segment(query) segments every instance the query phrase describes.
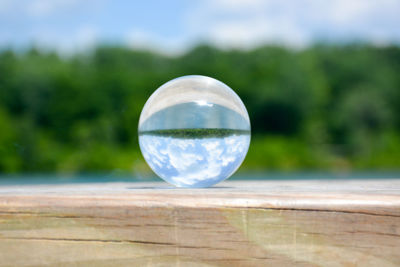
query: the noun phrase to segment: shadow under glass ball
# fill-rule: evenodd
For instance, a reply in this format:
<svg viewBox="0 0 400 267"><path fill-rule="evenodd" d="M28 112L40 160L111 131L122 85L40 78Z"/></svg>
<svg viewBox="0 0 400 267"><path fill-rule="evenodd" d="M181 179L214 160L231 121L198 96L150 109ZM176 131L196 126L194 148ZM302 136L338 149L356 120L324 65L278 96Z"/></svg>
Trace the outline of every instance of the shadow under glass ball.
<svg viewBox="0 0 400 267"><path fill-rule="evenodd" d="M146 161L154 172L164 180L178 187L208 187L228 178L239 168L247 153L250 142L250 122L246 108L235 92L223 83L210 77L194 75L192 76L184 76L170 81L158 88L147 101L142 111L139 122L139 142L142 153Z"/></svg>

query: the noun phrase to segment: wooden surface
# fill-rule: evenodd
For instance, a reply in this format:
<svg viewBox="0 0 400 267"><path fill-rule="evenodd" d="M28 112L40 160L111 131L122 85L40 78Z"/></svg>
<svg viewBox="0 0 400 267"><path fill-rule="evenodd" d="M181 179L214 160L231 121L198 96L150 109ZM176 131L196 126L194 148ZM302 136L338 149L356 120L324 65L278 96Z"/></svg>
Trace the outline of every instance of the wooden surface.
<svg viewBox="0 0 400 267"><path fill-rule="evenodd" d="M337 180L333 181L274 181L226 182L210 189L174 189L163 183L129 183L17 186L0 187L0 266L208 266L400 266L400 180Z"/></svg>

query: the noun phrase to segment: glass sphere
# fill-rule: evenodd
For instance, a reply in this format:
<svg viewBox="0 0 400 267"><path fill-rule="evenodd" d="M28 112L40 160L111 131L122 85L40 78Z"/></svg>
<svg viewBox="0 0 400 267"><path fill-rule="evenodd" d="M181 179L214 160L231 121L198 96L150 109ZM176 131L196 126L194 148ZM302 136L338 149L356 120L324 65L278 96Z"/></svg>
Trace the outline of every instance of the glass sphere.
<svg viewBox="0 0 400 267"><path fill-rule="evenodd" d="M208 187L228 178L236 171L246 156L250 142L250 120L244 104L235 92L225 84L215 79L206 76L192 75L174 79L161 86L150 96L141 113L139 123L139 142L142 153L147 163L156 174L166 181L178 187Z"/></svg>

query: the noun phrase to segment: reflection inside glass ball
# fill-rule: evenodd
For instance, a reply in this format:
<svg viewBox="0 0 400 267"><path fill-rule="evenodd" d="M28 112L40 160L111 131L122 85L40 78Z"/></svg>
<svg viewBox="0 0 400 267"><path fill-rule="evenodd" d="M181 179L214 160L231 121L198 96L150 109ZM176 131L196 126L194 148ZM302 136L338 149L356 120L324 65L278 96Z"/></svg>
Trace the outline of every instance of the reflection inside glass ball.
<svg viewBox="0 0 400 267"><path fill-rule="evenodd" d="M166 83L154 92L145 105L141 114L139 125L139 142L141 150L146 161L154 172L166 181L179 187L206 187L211 186L227 178L233 174L245 158L250 142L250 121L246 110L240 98L226 85L214 79L203 76L185 76Z"/></svg>

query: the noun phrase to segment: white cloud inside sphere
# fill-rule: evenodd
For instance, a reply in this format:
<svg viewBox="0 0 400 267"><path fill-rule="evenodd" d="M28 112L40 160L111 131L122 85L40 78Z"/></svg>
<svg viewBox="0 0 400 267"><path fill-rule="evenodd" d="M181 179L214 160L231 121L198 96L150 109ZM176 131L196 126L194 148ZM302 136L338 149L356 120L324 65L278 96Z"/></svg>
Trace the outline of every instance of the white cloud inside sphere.
<svg viewBox="0 0 400 267"><path fill-rule="evenodd" d="M242 161L249 144L249 136L232 136L219 139L215 138L203 139L182 139L167 137L158 137L146 135L141 137L140 143L145 159L156 173L162 177L172 180L175 184L183 186L188 186L204 182L209 179L216 180L229 176ZM174 174L170 173L174 170Z"/></svg>

